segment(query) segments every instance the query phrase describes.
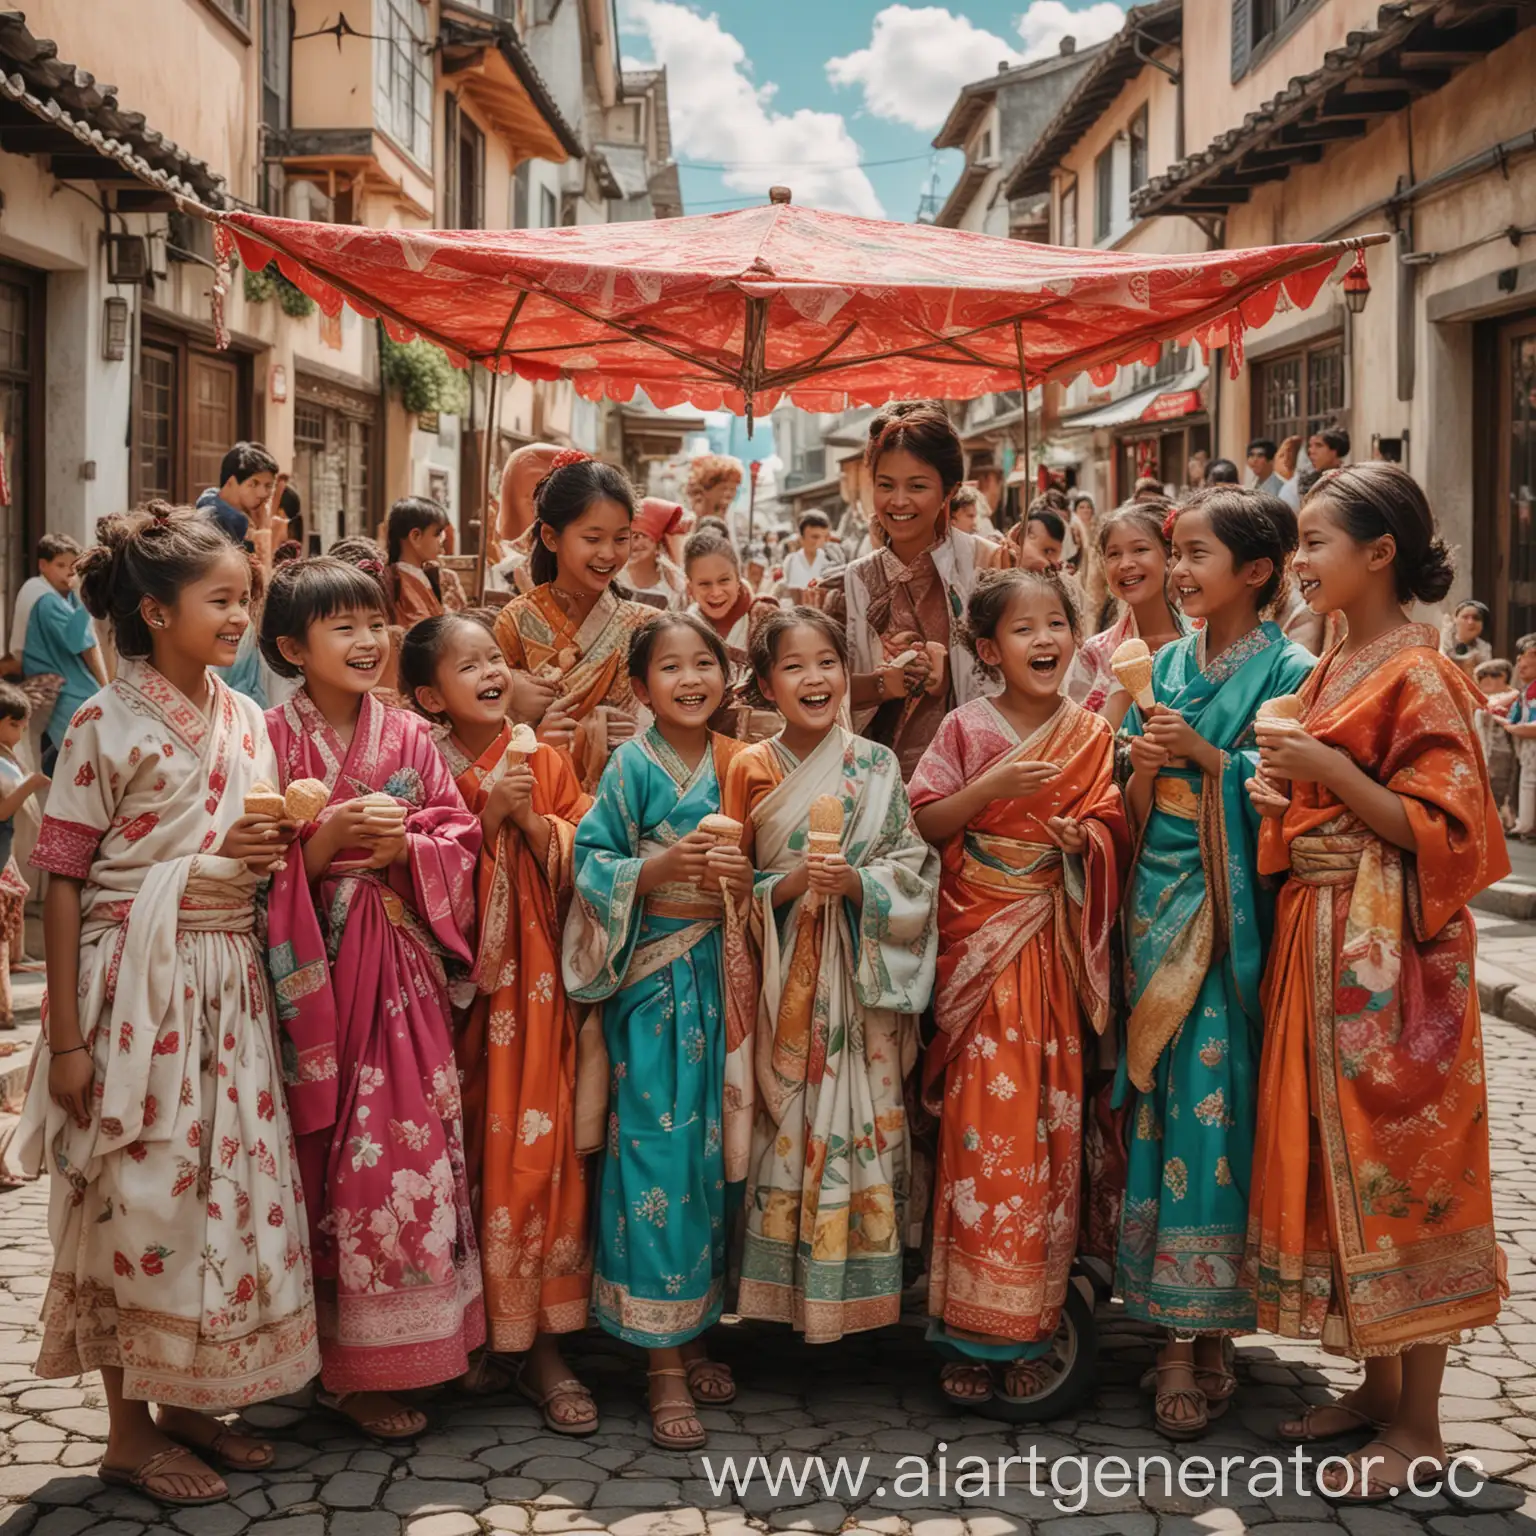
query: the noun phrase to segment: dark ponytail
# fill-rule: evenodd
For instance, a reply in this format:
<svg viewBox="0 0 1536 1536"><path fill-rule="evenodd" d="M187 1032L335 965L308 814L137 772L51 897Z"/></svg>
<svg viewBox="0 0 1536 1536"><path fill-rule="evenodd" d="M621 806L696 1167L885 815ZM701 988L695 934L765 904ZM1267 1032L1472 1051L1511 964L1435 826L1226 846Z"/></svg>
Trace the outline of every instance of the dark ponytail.
<svg viewBox="0 0 1536 1536"><path fill-rule="evenodd" d="M1326 505L1336 521L1357 543L1367 544L1390 534L1397 545L1393 568L1398 602L1438 603L1446 597L1455 578L1455 565L1450 549L1436 533L1434 515L1418 482L1397 464L1375 461L1325 471L1307 496L1306 505L1316 500Z"/></svg>
<svg viewBox="0 0 1536 1536"><path fill-rule="evenodd" d="M580 518L594 502L605 499L614 501L623 507L629 519L633 519L636 504L633 486L623 471L596 459L584 458L555 467L534 490L536 518L532 532L532 547L529 564L530 575L535 585L543 585L554 581L558 575L558 559L545 543L542 536L544 528L558 535ZM614 591L624 592L615 582Z"/></svg>

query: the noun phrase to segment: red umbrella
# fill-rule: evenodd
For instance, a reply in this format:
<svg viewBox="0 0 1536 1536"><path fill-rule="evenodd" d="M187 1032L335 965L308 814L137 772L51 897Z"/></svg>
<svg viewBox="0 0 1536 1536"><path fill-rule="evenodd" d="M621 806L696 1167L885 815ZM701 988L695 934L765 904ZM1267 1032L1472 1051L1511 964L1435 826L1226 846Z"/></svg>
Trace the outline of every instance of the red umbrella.
<svg viewBox="0 0 1536 1536"><path fill-rule="evenodd" d="M379 317L396 341L425 336L454 357L534 378L569 377L583 396L629 399L639 387L657 404L763 414L786 393L797 406L822 412L899 397L968 398L1087 371L1102 385L1122 363L1154 363L1167 338L1229 348L1235 372L1245 330L1265 324L1281 301L1308 307L1342 255L1388 238L1378 234L1337 242L1167 256L1040 245L931 226L889 223L793 206L786 199L767 206L703 216L534 230L442 231L305 223L240 211L219 216L221 252L232 234L246 267L259 271L275 256L281 271L333 315L344 301L365 317Z"/></svg>

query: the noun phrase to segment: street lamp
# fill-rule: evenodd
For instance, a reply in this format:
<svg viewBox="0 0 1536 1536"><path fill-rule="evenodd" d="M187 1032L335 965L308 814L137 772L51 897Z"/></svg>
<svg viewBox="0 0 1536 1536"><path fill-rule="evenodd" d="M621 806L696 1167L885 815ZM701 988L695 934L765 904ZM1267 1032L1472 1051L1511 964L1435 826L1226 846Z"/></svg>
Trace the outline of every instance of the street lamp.
<svg viewBox="0 0 1536 1536"><path fill-rule="evenodd" d="M1357 250L1354 263L1343 279L1343 289L1346 306L1351 314L1358 315L1364 310L1371 291L1364 248Z"/></svg>

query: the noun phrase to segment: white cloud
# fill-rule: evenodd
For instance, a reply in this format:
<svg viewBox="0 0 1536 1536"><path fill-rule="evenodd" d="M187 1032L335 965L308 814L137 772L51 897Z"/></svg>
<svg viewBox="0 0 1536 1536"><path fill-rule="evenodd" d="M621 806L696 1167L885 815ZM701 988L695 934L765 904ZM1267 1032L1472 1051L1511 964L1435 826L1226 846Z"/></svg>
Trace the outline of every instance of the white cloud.
<svg viewBox="0 0 1536 1536"><path fill-rule="evenodd" d="M704 15L675 0L625 0L622 10L623 30L646 37L653 63L667 66L672 136L679 158L731 166L722 174L726 187L747 194L764 194L774 184L790 185L797 203L879 218L884 212L867 175L859 167L860 151L841 114L802 108L786 114L773 109L775 84L756 85L749 76L745 50L714 14Z"/></svg>
<svg viewBox="0 0 1536 1536"><path fill-rule="evenodd" d="M868 47L827 61L827 76L834 85L861 87L866 109L875 115L929 132L941 127L962 86L995 74L1002 60L1014 65L1056 53L1063 37L1072 34L1081 48L1103 40L1120 30L1125 14L1115 0L1100 0L1073 11L1061 0L1033 0L1016 21L1017 40L1008 41L941 6L888 5L875 15Z"/></svg>

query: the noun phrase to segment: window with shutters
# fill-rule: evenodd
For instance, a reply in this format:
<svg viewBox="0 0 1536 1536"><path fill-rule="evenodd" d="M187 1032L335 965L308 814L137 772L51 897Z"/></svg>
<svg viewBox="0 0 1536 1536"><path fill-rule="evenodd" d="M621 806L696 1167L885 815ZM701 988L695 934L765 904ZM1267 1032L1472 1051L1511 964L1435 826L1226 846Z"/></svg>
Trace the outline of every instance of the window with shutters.
<svg viewBox="0 0 1536 1536"><path fill-rule="evenodd" d="M1253 366L1252 435L1272 438L1277 444L1292 436L1306 438L1323 427L1339 424L1345 405L1343 349L1341 340L1335 338L1317 346L1265 360Z"/></svg>
<svg viewBox="0 0 1536 1536"><path fill-rule="evenodd" d="M1301 18L1321 4L1323 0L1231 0L1231 78L1234 82L1240 79L1283 37L1292 31Z"/></svg>
<svg viewBox="0 0 1536 1536"><path fill-rule="evenodd" d="M1058 244L1067 247L1076 247L1078 243L1078 184L1075 178L1061 191L1058 237Z"/></svg>
<svg viewBox="0 0 1536 1536"><path fill-rule="evenodd" d="M1145 185L1149 177L1148 136L1148 108L1144 105L1129 126L1129 182L1131 193Z"/></svg>
<svg viewBox="0 0 1536 1536"><path fill-rule="evenodd" d="M421 167L432 166L432 60L430 44L416 28L425 26L417 0L379 0L374 9L375 64L374 77L374 108L377 125Z"/></svg>
<svg viewBox="0 0 1536 1536"><path fill-rule="evenodd" d="M444 168L446 228L479 229L484 227L485 141L480 129L463 111L456 97L450 94L444 100L445 150Z"/></svg>
<svg viewBox="0 0 1536 1536"><path fill-rule="evenodd" d="M1113 196L1114 184L1114 147L1112 143L1100 153L1095 162L1094 175L1094 209L1093 218L1095 243L1109 238L1114 222Z"/></svg>

